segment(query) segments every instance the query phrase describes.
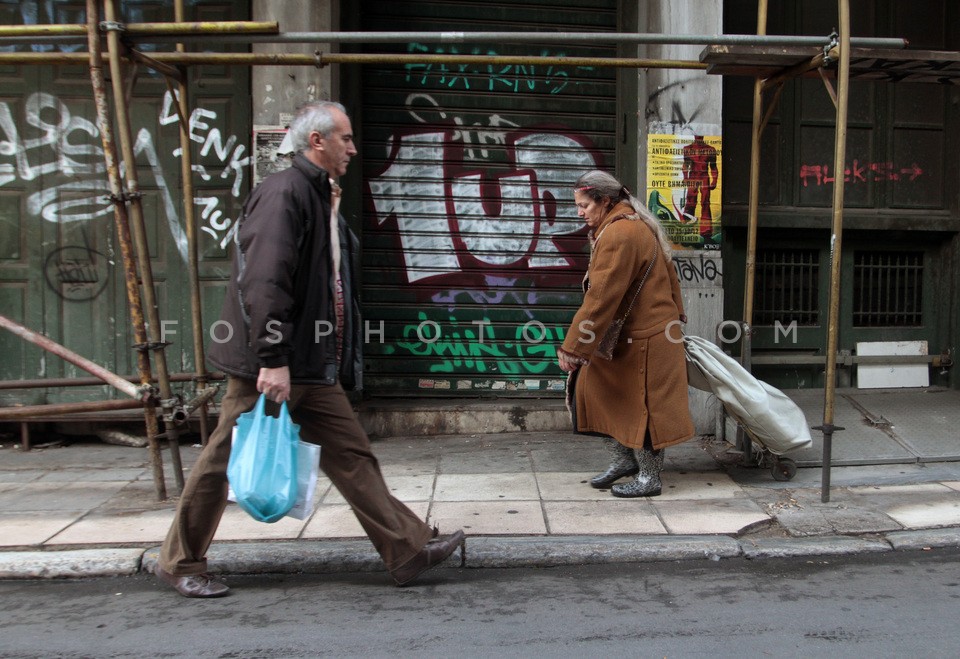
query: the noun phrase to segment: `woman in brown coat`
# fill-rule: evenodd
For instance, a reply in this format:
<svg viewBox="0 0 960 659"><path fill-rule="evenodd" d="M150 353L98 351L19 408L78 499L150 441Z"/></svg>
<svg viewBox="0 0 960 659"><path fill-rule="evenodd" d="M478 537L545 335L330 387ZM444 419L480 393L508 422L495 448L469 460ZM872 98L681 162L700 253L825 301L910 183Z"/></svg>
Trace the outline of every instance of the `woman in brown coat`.
<svg viewBox="0 0 960 659"><path fill-rule="evenodd" d="M591 245L590 263L584 281L584 298L558 351L559 366L570 375L568 396L576 432L607 437L614 456L609 469L590 480L594 487L603 488L625 476L636 475L635 480L614 485L611 493L622 498L660 495L664 448L690 439L695 433L688 406L687 377L679 324L686 321L670 244L655 217L610 174L593 170L580 177L574 191L579 216L585 220ZM622 329L610 355L605 355L605 335L618 319L623 319Z"/></svg>

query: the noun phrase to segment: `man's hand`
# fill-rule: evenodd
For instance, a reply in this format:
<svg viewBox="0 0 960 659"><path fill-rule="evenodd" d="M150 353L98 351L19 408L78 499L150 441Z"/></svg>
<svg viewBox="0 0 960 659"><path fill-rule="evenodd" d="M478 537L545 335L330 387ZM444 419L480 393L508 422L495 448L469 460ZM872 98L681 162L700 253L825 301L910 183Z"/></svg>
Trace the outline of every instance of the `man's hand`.
<svg viewBox="0 0 960 659"><path fill-rule="evenodd" d="M259 372L257 383L257 390L273 401L279 403L289 400L290 392L290 374L288 365L283 367L271 368L262 367Z"/></svg>

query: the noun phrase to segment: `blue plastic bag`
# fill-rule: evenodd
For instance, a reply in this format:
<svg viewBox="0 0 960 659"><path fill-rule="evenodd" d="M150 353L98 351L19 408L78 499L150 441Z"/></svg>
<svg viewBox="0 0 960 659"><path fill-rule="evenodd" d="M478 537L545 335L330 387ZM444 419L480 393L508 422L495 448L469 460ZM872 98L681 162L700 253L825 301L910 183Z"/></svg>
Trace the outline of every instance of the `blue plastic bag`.
<svg viewBox="0 0 960 659"><path fill-rule="evenodd" d="M231 452L227 469L227 476L238 505L255 519L262 522L272 523L283 517L293 506L297 498L297 459L299 435L299 426L293 423L285 402L281 405L279 416L275 418L265 414L265 396L261 395L253 409L238 418Z"/></svg>

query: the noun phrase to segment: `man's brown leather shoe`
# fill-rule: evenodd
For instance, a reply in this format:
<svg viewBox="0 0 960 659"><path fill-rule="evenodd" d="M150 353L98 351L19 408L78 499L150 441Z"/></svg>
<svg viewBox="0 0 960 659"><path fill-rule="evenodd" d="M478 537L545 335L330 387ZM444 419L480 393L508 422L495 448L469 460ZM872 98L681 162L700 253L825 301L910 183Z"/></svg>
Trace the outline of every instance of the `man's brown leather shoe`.
<svg viewBox="0 0 960 659"><path fill-rule="evenodd" d="M423 572L443 562L459 547L465 547L465 535L462 530L458 530L447 537L432 539L411 559L391 573L398 587L407 585Z"/></svg>
<svg viewBox="0 0 960 659"><path fill-rule="evenodd" d="M159 580L171 586L183 596L190 598L206 598L221 597L227 595L230 588L209 574L179 576L173 575L165 571L158 565L154 571Z"/></svg>

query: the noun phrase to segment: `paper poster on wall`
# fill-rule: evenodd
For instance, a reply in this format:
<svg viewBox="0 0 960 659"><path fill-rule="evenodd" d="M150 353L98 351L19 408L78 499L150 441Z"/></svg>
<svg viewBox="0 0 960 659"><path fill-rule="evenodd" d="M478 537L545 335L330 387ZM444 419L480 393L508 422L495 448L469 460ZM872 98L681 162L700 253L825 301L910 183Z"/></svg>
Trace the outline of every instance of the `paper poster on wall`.
<svg viewBox="0 0 960 659"><path fill-rule="evenodd" d="M720 249L721 220L722 139L718 126L677 126L678 132L656 132L670 129L660 125L652 128L648 136L646 198L648 208L659 218L673 243L685 248Z"/></svg>
<svg viewBox="0 0 960 659"><path fill-rule="evenodd" d="M291 159L284 151L283 144L288 132L285 128L276 127L254 126L254 133L253 186L257 185L268 175L285 169L290 165Z"/></svg>

